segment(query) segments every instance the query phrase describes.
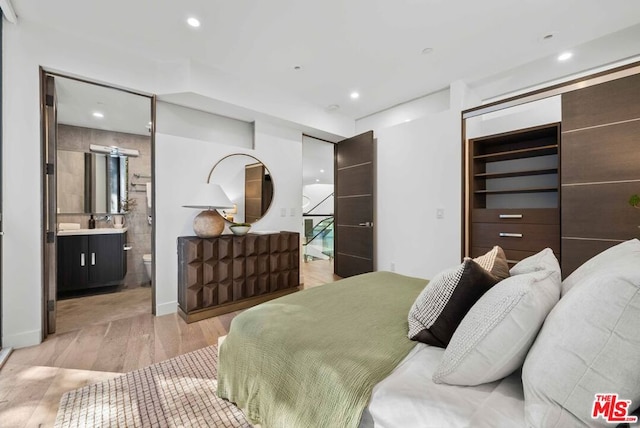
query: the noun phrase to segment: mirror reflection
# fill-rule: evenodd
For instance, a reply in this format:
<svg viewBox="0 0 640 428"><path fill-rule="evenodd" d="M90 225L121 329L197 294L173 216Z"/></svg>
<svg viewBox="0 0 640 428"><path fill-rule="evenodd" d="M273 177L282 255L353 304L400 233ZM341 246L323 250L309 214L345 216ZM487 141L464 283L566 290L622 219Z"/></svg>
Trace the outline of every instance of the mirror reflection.
<svg viewBox="0 0 640 428"><path fill-rule="evenodd" d="M234 204L234 209L218 209L219 213L229 222L242 223L253 223L261 219L269 209L273 198L273 182L270 172L263 163L253 156L242 154L232 154L222 159L214 165L209 175L208 181L219 184Z"/></svg>
<svg viewBox="0 0 640 428"><path fill-rule="evenodd" d="M128 160L127 156L64 150L58 149L57 154L57 163L58 169L57 186L58 214L79 214L83 213L102 214L113 214L125 212L123 205L128 197Z"/></svg>

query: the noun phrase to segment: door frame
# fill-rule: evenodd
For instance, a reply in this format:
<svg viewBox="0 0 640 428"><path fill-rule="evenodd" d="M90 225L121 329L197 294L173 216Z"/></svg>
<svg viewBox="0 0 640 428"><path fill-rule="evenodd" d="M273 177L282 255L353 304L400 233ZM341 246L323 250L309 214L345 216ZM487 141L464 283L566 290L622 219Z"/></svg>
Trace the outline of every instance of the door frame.
<svg viewBox="0 0 640 428"><path fill-rule="evenodd" d="M3 48L2 50L3 42L3 14L0 10L0 351L2 348L3 328L2 323L3 292L2 285L2 261L3 257L2 250L3 240L2 236L3 232L3 220L2 216L3 208L2 177L3 165L3 108L3 77L2 73L3 67Z"/></svg>
<svg viewBox="0 0 640 428"><path fill-rule="evenodd" d="M150 115L151 127L150 131L151 157L151 173L152 193L151 214L152 218L151 231L152 272L151 279L151 314L156 316L156 226L155 222L156 216L156 203L155 199L156 191L156 164L155 159L157 95L122 87L68 74L52 71L40 66L39 70L40 92L40 115L41 145L40 149L41 157L41 204L42 208L41 217L41 256L42 278L42 341L48 336L48 297L51 286L46 275L46 238L47 226L44 221L47 217L48 209L46 198L46 149L47 149L45 112L46 104L46 95L45 86L47 75L56 78L63 78L98 86L148 98L150 102ZM53 207L54 215L57 210L57 199ZM54 237L54 245L58 239ZM56 298L53 305L57 305Z"/></svg>

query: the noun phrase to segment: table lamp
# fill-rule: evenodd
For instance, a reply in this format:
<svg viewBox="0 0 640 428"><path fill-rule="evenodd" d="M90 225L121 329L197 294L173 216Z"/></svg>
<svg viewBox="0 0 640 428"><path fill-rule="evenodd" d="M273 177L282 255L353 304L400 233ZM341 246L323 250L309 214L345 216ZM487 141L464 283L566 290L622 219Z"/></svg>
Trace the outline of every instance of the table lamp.
<svg viewBox="0 0 640 428"><path fill-rule="evenodd" d="M220 185L213 183L200 184L199 187L191 198L189 204L183 205L186 208L204 209L194 219L193 228L197 236L201 238L209 238L218 236L223 232L224 228L225 222L216 209L228 208L232 208L233 204L224 192Z"/></svg>

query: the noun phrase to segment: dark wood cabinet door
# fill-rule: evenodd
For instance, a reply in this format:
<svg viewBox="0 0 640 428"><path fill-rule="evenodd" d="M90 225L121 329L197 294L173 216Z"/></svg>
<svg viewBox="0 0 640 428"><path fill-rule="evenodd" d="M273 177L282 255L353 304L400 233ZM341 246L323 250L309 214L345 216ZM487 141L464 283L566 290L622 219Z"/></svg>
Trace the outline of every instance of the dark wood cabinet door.
<svg viewBox="0 0 640 428"><path fill-rule="evenodd" d="M88 287L115 285L120 283L124 275L124 262L123 258L124 234L104 234L100 235L88 235L88 243L89 251L88 258L89 272L88 283Z"/></svg>
<svg viewBox="0 0 640 428"><path fill-rule="evenodd" d="M88 276L89 255L88 254L88 241L86 236L59 236L57 239L57 287L58 291L68 291L81 289L86 287Z"/></svg>

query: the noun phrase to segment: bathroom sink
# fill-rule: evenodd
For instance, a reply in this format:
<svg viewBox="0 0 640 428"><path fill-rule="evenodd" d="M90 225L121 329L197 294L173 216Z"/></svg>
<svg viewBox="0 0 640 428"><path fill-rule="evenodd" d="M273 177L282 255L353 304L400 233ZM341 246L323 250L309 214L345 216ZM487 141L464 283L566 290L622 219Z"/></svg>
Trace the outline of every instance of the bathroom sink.
<svg viewBox="0 0 640 428"><path fill-rule="evenodd" d="M105 228L85 229L65 230L61 230L57 232L57 236L85 235L104 234L119 234L123 233L127 231L127 227L118 229L116 228Z"/></svg>

